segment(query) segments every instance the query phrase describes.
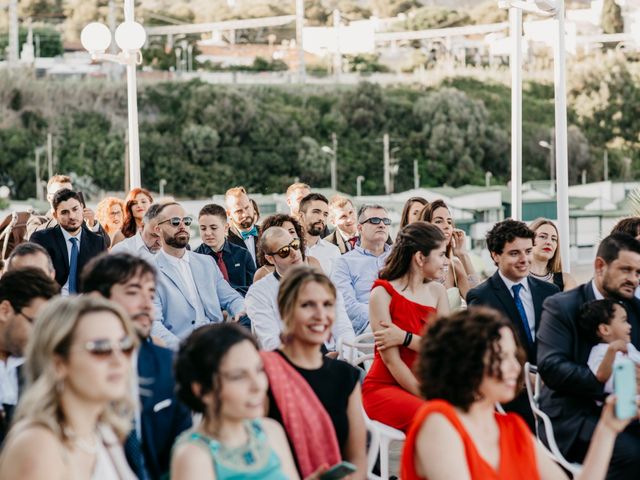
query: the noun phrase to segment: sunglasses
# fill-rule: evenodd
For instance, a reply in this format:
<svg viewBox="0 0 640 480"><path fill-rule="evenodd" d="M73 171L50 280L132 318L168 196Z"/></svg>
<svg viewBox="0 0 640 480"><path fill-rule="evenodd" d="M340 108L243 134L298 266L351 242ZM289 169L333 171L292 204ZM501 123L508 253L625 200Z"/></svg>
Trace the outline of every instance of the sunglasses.
<svg viewBox="0 0 640 480"><path fill-rule="evenodd" d="M193 221L192 217L187 216L182 218L178 217L172 217L168 219L162 221L157 224L160 225L164 223L170 223L170 225L174 227L178 227L179 226L181 222L186 226L190 226Z"/></svg>
<svg viewBox="0 0 640 480"><path fill-rule="evenodd" d="M289 244L282 247L275 252L270 253L270 255L277 255L282 258L287 258L290 254L292 250L299 250L301 245L300 240L296 238Z"/></svg>
<svg viewBox="0 0 640 480"><path fill-rule="evenodd" d="M360 222L361 224L370 223L373 225L377 225L381 223L382 223L387 226L391 225L391 219L384 217L386 218L376 217L372 217Z"/></svg>
<svg viewBox="0 0 640 480"><path fill-rule="evenodd" d="M112 342L106 339L102 339L86 342L83 346L84 349L96 358L106 359L112 356L116 350L121 353L126 357L130 357L134 349L134 340L129 336L127 336L116 342Z"/></svg>

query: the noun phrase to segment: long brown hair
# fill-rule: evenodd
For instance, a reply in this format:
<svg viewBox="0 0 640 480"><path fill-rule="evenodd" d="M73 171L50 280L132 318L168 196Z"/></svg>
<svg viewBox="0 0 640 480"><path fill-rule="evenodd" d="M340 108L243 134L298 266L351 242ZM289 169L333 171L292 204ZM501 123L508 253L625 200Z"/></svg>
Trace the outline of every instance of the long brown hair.
<svg viewBox="0 0 640 480"><path fill-rule="evenodd" d="M446 208L450 212L449 208L445 201L441 199L437 199L432 202L428 203L423 209L420 216L421 220L425 221L432 224L434 212L439 208ZM452 252L451 240L447 245L446 250L446 254L448 258L451 258ZM455 228L455 224L452 217L452 228Z"/></svg>
<svg viewBox="0 0 640 480"><path fill-rule="evenodd" d="M560 251L560 239L557 227L551 220L544 218L538 218L529 225L529 229L535 233L537 229L544 225L551 225L554 229L556 233L558 239L556 249L553 256L548 260L547 265L547 270L552 273L562 272L562 265ZM535 236L534 238L534 244L535 242Z"/></svg>
<svg viewBox="0 0 640 480"><path fill-rule="evenodd" d="M404 205L399 226L399 230L400 229L404 228L408 223L409 214L411 210L413 203L419 203L424 206L422 212L426 206L430 203L422 197L417 197L412 197L407 200Z"/></svg>
<svg viewBox="0 0 640 480"><path fill-rule="evenodd" d="M125 201L125 212L123 226L120 230L126 238L134 236L137 232L137 226L135 217L133 216L132 209L135 202L135 197L141 193L148 197L150 205L153 203L153 198L148 190L139 187L131 190L128 194Z"/></svg>
<svg viewBox="0 0 640 480"><path fill-rule="evenodd" d="M427 256L429 255L431 251L441 246L445 240L445 236L439 228L431 224L424 221L418 221L404 227L398 234L390 254L385 263L386 264L378 276L382 279L390 281L400 278L410 271L412 258L416 252L420 252Z"/></svg>

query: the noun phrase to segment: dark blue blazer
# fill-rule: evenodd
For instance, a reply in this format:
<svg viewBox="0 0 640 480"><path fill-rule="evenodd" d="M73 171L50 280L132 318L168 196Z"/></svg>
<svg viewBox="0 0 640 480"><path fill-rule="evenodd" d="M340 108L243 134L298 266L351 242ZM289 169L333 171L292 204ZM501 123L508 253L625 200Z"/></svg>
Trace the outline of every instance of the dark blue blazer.
<svg viewBox="0 0 640 480"><path fill-rule="evenodd" d="M150 341L143 340L138 353L137 370L138 369L141 412L142 447L146 469L152 480L159 479L169 471L171 449L177 436L192 425L191 413L187 407L180 403L175 394L175 383L173 369L173 352L168 349L155 345Z"/></svg>
<svg viewBox="0 0 640 480"><path fill-rule="evenodd" d="M255 264L250 254L247 249L234 244L227 240L224 244L222 251L223 253L222 257L229 276L229 282L232 287L244 297L248 289L252 284L256 268ZM212 248L203 243L194 251L197 253L209 255L217 262L217 258Z"/></svg>

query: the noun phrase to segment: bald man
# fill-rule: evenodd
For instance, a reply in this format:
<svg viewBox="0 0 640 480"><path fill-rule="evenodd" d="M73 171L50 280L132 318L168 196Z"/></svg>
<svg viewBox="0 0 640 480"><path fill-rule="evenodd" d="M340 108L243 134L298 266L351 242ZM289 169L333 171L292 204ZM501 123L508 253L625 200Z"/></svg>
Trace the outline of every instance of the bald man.
<svg viewBox="0 0 640 480"><path fill-rule="evenodd" d="M264 251L266 260L275 266L275 271L268 274L250 287L245 298L245 304L248 316L252 319L252 329L264 350L276 350L280 345L280 335L283 325L278 308L277 300L280 278L294 267L303 263L299 239L295 238L285 229L281 227L271 227L262 234L258 247ZM355 338L355 333L347 315L341 295L338 293L336 301L336 317L332 330L333 336L326 344L328 351L334 350L339 338L349 342Z"/></svg>

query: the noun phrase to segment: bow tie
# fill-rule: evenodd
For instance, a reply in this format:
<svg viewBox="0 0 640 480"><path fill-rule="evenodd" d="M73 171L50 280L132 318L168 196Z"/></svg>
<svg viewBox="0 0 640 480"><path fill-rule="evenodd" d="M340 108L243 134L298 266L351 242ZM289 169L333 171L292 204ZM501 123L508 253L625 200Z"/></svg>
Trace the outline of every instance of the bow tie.
<svg viewBox="0 0 640 480"><path fill-rule="evenodd" d="M254 224L250 231L240 231L241 236L243 240L245 240L253 236L253 237L257 237L258 236L258 232L257 228Z"/></svg>

